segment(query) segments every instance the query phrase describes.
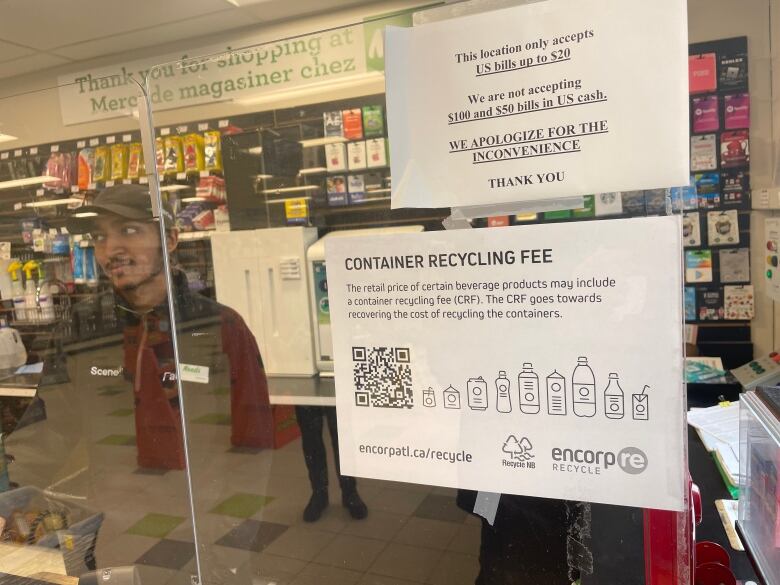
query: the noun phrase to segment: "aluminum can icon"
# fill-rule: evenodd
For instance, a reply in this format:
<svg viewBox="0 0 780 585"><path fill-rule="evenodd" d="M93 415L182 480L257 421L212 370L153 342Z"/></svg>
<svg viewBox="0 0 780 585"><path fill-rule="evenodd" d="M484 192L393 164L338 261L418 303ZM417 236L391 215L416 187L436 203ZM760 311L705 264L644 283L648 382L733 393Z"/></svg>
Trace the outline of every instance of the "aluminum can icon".
<svg viewBox="0 0 780 585"><path fill-rule="evenodd" d="M486 410L488 407L487 383L481 376L476 378L470 378L467 383L467 392L468 406L473 410Z"/></svg>

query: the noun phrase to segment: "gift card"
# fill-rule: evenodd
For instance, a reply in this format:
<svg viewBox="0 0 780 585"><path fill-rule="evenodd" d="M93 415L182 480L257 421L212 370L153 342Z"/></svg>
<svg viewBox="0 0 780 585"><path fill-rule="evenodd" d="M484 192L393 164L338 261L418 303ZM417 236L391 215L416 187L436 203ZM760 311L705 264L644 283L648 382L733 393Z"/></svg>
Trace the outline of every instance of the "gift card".
<svg viewBox="0 0 780 585"><path fill-rule="evenodd" d="M710 132L719 130L718 95L708 95L693 98L692 125L694 133Z"/></svg>

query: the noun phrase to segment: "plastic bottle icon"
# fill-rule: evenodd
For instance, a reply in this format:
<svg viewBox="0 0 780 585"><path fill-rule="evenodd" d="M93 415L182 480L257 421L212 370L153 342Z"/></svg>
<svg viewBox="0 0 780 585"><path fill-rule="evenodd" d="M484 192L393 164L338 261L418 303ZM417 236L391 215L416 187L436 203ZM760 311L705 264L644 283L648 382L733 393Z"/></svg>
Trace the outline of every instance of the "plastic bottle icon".
<svg viewBox="0 0 780 585"><path fill-rule="evenodd" d="M521 413L529 414L538 414L540 411L539 380L537 374L533 371L533 367L532 363L524 363L522 371L518 376L519 395L520 399L519 401Z"/></svg>
<svg viewBox="0 0 780 585"><path fill-rule="evenodd" d="M546 382L547 392L548 414L553 415L567 415L566 400L566 382L564 377L555 370L554 372L547 377Z"/></svg>
<svg viewBox="0 0 780 585"><path fill-rule="evenodd" d="M444 408L451 409L460 409L461 407L460 395L459 391L450 385L450 386L443 391L443 398Z"/></svg>
<svg viewBox="0 0 780 585"><path fill-rule="evenodd" d="M591 417L595 416L596 410L596 401L595 378L592 370L588 364L587 357L578 357L578 363L574 370L572 377L572 385L573 407L574 414L579 417Z"/></svg>
<svg viewBox="0 0 780 585"><path fill-rule="evenodd" d="M467 390L468 406L473 410L486 410L488 407L487 383L481 376L476 378L470 378L467 383Z"/></svg>
<svg viewBox="0 0 780 585"><path fill-rule="evenodd" d="M610 419L621 419L625 416L624 407L624 392L620 386L617 373L610 373L608 384L605 390L604 397L606 417Z"/></svg>
<svg viewBox="0 0 780 585"><path fill-rule="evenodd" d="M435 394L432 388L430 387L426 390L422 390L423 398L423 406L428 407L435 407L436 405Z"/></svg>
<svg viewBox="0 0 780 585"><path fill-rule="evenodd" d="M498 412L504 413L508 413L512 411L510 392L510 382L506 375L506 371L500 371L499 376L495 381L497 397L496 400L496 408Z"/></svg>

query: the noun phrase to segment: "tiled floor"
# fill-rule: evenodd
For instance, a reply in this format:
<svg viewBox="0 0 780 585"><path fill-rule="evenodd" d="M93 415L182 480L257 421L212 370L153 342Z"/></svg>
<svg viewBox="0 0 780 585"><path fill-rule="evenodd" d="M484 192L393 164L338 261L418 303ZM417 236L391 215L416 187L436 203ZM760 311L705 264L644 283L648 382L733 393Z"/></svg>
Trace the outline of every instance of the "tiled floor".
<svg viewBox="0 0 780 585"><path fill-rule="evenodd" d="M187 393L186 410L189 427L189 450L199 559L204 580L216 584L277 585L403 585L407 584L464 585L473 583L478 571L479 522L456 507L454 490L400 483L358 479L358 488L370 511L367 520L354 521L342 506L329 448L331 504L317 523L305 524L301 515L311 493L299 439L275 451L230 446L229 393L217 383L217 390ZM132 392L113 392L112 387L92 388L74 396L72 386L46 388L47 419L11 435L5 449L17 458L10 471L15 482L47 488L64 500L104 514L95 549L99 567L140 565L143 585L190 585L190 575L195 572L196 558L186 474L180 470L139 469L137 462Z"/></svg>

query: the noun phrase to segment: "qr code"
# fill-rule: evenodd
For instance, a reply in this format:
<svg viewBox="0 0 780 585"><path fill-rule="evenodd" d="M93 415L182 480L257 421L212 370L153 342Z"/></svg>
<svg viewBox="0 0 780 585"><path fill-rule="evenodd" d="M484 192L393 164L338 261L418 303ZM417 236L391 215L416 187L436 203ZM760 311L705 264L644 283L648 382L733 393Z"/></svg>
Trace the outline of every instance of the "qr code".
<svg viewBox="0 0 780 585"><path fill-rule="evenodd" d="M410 348L374 347L352 347L353 361L353 375L355 390L355 402L357 406L367 407L371 406L383 408L413 408L413 394L410 355Z"/></svg>

